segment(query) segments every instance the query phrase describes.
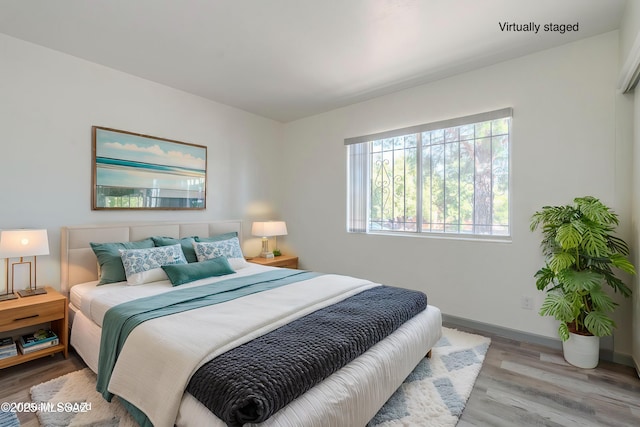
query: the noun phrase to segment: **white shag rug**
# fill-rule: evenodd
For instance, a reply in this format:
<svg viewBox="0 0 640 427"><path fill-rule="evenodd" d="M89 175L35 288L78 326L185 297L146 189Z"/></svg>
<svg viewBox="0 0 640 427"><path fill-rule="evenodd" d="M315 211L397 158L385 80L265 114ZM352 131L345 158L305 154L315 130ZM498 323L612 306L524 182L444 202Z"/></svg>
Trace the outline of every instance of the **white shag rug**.
<svg viewBox="0 0 640 427"><path fill-rule="evenodd" d="M490 343L490 338L443 327L443 336L433 348L431 358L423 359L367 426L391 427L410 426L451 427L456 425L463 411L483 362Z"/></svg>
<svg viewBox="0 0 640 427"><path fill-rule="evenodd" d="M41 404L47 403L47 411L37 411L38 418L42 427L84 426L115 427L134 427L138 425L120 403L117 397L112 398L112 402L107 402L96 390L96 376L88 367L32 387L30 391L32 401Z"/></svg>
<svg viewBox="0 0 640 427"><path fill-rule="evenodd" d="M423 359L420 363L369 424L368 427L431 426L438 427L455 426L465 406L481 367L490 342L489 338L443 327L443 336L433 349L431 359ZM42 403L49 403L48 407L56 409L49 411L36 413L43 427L73 426L128 427L137 425L115 397L110 404L95 390L96 376L90 369L86 368L30 388L33 402Z"/></svg>

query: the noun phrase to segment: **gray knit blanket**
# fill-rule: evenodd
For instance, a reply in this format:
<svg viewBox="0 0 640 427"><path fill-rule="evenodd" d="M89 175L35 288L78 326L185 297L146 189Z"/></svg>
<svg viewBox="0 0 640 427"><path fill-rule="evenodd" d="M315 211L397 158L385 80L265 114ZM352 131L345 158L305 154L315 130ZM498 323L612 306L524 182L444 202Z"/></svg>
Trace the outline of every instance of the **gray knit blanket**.
<svg viewBox="0 0 640 427"><path fill-rule="evenodd" d="M405 322L426 308L428 298L421 292L385 286L380 286L362 292L335 304L314 312L223 354L202 366L191 378L186 390L230 426L241 426L246 423L259 423L265 421L283 407L350 362L389 335Z"/></svg>

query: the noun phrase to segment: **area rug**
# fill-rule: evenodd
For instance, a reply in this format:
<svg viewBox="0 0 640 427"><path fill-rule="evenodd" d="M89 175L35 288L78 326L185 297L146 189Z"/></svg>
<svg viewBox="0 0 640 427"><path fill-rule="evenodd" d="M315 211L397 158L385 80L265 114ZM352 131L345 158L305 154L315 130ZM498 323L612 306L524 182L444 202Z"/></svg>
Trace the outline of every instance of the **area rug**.
<svg viewBox="0 0 640 427"><path fill-rule="evenodd" d="M96 390L96 376L88 367L35 386L30 389L32 401L41 405L46 403L47 410L36 412L42 427L84 426L115 427L134 427L138 425L114 396L111 403L106 401Z"/></svg>
<svg viewBox="0 0 640 427"><path fill-rule="evenodd" d="M0 427L19 427L20 423L15 412L6 412L3 410L1 411L0 412Z"/></svg>
<svg viewBox="0 0 640 427"><path fill-rule="evenodd" d="M482 364L490 342L488 338L443 327L443 336L433 349L431 358L422 360L396 392L368 425L384 427L413 426L455 426L464 408ZM47 427L69 426L132 427L137 425L115 397L111 403L105 401L95 390L96 378L92 371L86 368L30 388L32 401L42 404L47 403L51 411L42 411L37 413L41 425Z"/></svg>
<svg viewBox="0 0 640 427"><path fill-rule="evenodd" d="M443 336L433 348L431 358L423 359L367 426L393 427L412 426L447 427L456 425L463 411L481 367L490 343L490 338L443 327Z"/></svg>

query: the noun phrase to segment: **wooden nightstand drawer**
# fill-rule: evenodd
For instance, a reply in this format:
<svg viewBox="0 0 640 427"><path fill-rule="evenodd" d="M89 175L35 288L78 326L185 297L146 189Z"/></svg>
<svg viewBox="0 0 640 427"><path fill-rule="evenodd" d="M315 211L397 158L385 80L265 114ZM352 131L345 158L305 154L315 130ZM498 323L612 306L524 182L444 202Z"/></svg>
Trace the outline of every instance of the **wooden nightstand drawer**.
<svg viewBox="0 0 640 427"><path fill-rule="evenodd" d="M276 267L287 268L297 269L298 263L298 259L297 257L290 259L278 259L281 257L276 257L274 261L268 264L268 265Z"/></svg>
<svg viewBox="0 0 640 427"><path fill-rule="evenodd" d="M270 258L263 258L257 257L248 259L248 261L257 264L275 267L297 269L298 267L298 257L290 255L283 255L278 257Z"/></svg>
<svg viewBox="0 0 640 427"><path fill-rule="evenodd" d="M36 323L42 323L47 322L61 318L62 314L65 309L65 300L59 300L57 301L50 301L19 307L12 308L0 311L0 331L12 330L32 325Z"/></svg>

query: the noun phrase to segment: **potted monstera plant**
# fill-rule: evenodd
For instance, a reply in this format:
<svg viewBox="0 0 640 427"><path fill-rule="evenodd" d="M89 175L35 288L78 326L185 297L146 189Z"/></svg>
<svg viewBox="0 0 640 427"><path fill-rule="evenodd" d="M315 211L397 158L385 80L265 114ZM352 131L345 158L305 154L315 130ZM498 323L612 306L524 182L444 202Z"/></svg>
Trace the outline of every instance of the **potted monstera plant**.
<svg viewBox="0 0 640 427"><path fill-rule="evenodd" d="M617 305L604 288L610 288L626 297L631 296L631 290L617 275L620 271L635 275L635 268L628 259L629 248L625 241L613 234L618 223L618 216L596 198L588 196L574 199L573 205L559 206L546 206L532 215L530 226L531 232L541 227L542 235L541 248L545 258L545 266L535 273L537 289L547 293L539 313L544 316L551 316L560 321L558 332L563 342L564 357L570 364L584 368L593 368L597 366L599 355L599 337L611 335L615 324L610 315Z"/></svg>

